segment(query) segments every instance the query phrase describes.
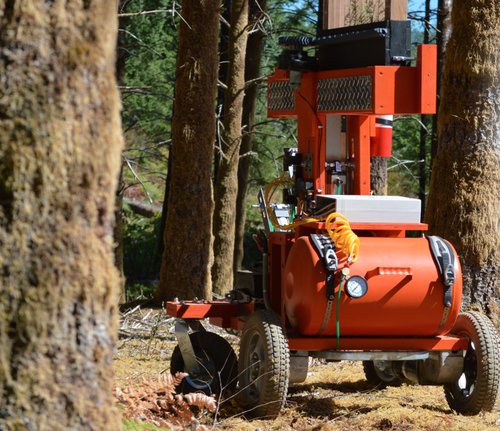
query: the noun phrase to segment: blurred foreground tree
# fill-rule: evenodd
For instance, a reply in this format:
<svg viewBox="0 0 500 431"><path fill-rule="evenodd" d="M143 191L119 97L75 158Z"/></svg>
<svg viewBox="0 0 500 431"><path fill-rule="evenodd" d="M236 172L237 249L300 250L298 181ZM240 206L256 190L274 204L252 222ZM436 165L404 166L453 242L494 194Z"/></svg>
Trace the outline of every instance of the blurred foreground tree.
<svg viewBox="0 0 500 431"><path fill-rule="evenodd" d="M449 239L456 247L461 259L464 281L464 304L478 304L487 312L498 315L500 249L500 231L498 226L500 213L500 5L497 0L465 0L453 3L452 18L452 33L447 47L440 105L437 153L434 160L429 200L426 216L432 232Z"/></svg>
<svg viewBox="0 0 500 431"><path fill-rule="evenodd" d="M218 61L218 48L220 1L216 0L197 1L193 0L184 0L182 4L182 21L179 28L179 46L176 70L176 93L172 128L171 175L168 197L168 212L166 222L164 252L160 276L160 284L156 294L158 300L171 299L175 297L186 298L210 298L211 292L210 268L213 258L212 243L212 226L213 200L211 172L215 134L215 107Z"/></svg>
<svg viewBox="0 0 500 431"><path fill-rule="evenodd" d="M115 1L85 2L70 0L63 2L0 0L0 284L2 291L0 303L0 430L120 430L120 416L113 407L111 366L117 320L118 273L113 262L113 224L114 196L119 170L122 141L119 111L120 105L115 78L115 52L117 25Z"/></svg>

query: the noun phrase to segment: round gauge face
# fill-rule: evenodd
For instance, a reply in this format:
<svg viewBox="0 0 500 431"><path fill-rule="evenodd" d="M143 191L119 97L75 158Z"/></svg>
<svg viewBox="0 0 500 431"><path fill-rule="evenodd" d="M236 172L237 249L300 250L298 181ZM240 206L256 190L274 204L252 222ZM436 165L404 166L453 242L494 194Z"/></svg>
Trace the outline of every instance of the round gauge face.
<svg viewBox="0 0 500 431"><path fill-rule="evenodd" d="M368 285L366 280L364 277L355 275L351 277L347 280L345 288L346 288L346 292L350 297L355 298L361 298L367 293L368 289Z"/></svg>

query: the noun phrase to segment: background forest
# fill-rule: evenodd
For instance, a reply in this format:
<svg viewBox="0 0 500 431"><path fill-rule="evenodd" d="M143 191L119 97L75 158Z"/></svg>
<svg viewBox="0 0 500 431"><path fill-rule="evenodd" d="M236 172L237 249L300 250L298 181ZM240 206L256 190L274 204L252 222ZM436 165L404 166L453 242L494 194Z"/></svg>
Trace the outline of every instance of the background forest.
<svg viewBox="0 0 500 431"><path fill-rule="evenodd" d="M150 298L157 284L163 247L162 236L164 220L162 213L167 177L175 85L175 68L178 26L181 18L179 4L170 0L123 0L120 5L119 56L118 69L123 105L123 127L126 145L123 155L122 185L119 191L122 202L122 230L117 239L124 251L117 256L123 256L123 269L126 280L127 300ZM249 189L246 201L245 252L243 267L250 269L259 264L260 254L251 238L258 228L262 226L260 212L256 209L258 189L281 174L283 148L297 145L295 121L268 119L266 113L266 81L262 78L258 84L256 117L252 135L253 150L244 156L250 160ZM393 156L388 162L388 194L425 198L429 185L433 123L430 117L413 115L396 117L394 128ZM265 42L262 54L260 76L264 78L273 72L280 50L278 38L284 35L315 35L317 1L296 1L268 0L265 18L256 23L254 31L263 33ZM425 40L434 44L436 40L437 11L435 2L414 2L409 2L409 15L412 20L412 39L415 45ZM218 127L222 127L223 85L220 81L216 111ZM226 64L223 39L227 37L227 26L222 20L220 56L222 73Z"/></svg>

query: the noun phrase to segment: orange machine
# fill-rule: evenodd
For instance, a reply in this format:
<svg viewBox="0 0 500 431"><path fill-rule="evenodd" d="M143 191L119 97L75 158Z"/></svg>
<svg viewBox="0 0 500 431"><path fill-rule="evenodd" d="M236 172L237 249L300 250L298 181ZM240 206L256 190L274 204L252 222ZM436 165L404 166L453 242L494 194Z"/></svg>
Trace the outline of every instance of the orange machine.
<svg viewBox="0 0 500 431"><path fill-rule="evenodd" d="M223 301L174 301L167 303L167 313L178 318L175 331L179 344L172 356L171 371L188 371L183 390L212 392L233 391L239 383L238 395L244 409L254 416L276 416L284 404L288 385L306 379L308 357L362 361L368 382L381 387L407 380L423 384L443 385L449 405L458 412L473 414L494 407L500 376L499 340L491 323L485 316L475 313L461 314L462 280L458 256L449 243L438 237L424 237L427 226L421 222L420 201L396 196L371 196L370 191L370 156L390 156L387 133L379 128L391 124L391 115L435 113L436 87L436 46L418 45L416 65L410 66L408 23L390 21L320 33L315 40L301 37L283 38L284 51L275 72L268 80L268 116L275 118L295 118L298 125L298 147L284 149L284 174L259 193L259 199L265 230L257 240L263 252L263 275L248 274ZM220 327L241 331L239 358L221 336L205 331L199 320L207 318ZM272 202L277 189L284 189L284 203ZM367 46L370 52L348 56L353 49ZM315 49L315 55L310 57L305 49Z"/></svg>

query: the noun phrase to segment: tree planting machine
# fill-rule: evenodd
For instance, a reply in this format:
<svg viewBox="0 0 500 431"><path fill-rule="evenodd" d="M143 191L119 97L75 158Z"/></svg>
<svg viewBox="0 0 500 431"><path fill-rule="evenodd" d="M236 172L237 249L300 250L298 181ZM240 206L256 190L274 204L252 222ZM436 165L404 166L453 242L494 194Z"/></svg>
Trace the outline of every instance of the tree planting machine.
<svg viewBox="0 0 500 431"><path fill-rule="evenodd" d="M259 192L259 205L266 229L256 239L264 257L262 274L244 273L233 291L222 300L177 300L166 303L167 313L177 318L176 333L178 344L172 355L171 372L187 371L182 390L220 393L226 389L234 392L248 415L267 418L278 415L286 400L288 385L306 380L309 357L333 361L362 361L368 383L382 387L408 381L424 385L443 385L450 408L466 415L494 408L500 380L500 343L495 328L486 316L475 312L461 313L462 281L459 259L451 244L439 236L426 236L427 225L422 223L420 200L396 196L374 196L370 189L370 157L390 157L392 115L434 113L436 108L436 46L420 44L416 49L416 65L412 65L409 21L387 21L317 32L317 37L281 37L282 52L275 73L268 78L268 117L297 119L298 147L284 149L283 174ZM202 327L204 318L221 327L241 332L238 358L226 339ZM278 190L281 202L274 202Z"/></svg>

